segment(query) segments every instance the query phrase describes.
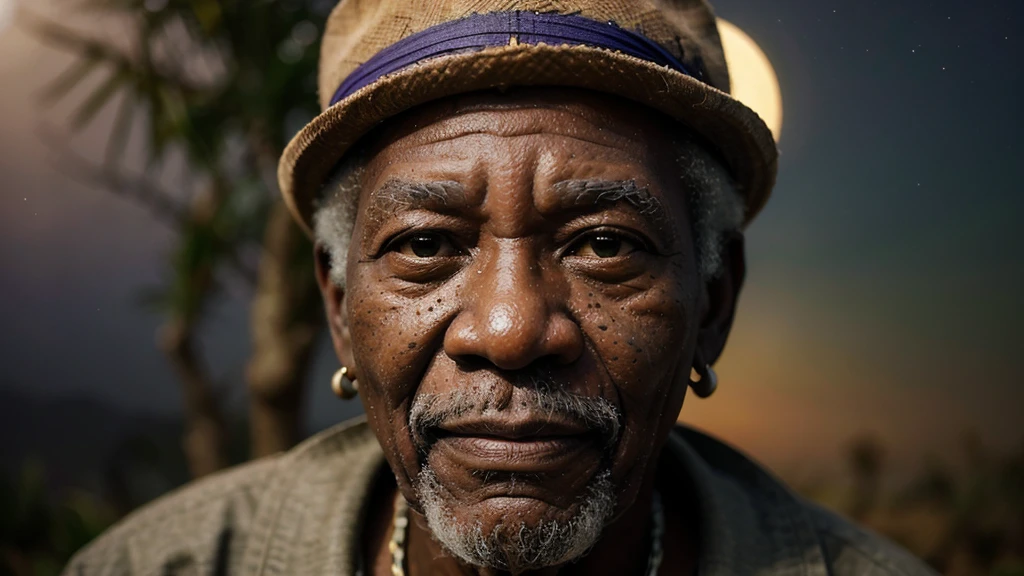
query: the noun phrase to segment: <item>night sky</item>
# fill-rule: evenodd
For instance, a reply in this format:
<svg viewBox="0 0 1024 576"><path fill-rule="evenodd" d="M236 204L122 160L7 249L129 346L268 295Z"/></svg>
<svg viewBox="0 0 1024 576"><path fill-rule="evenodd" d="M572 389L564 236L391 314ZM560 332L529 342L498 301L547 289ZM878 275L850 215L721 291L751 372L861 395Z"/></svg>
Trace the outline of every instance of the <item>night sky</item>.
<svg viewBox="0 0 1024 576"><path fill-rule="evenodd" d="M789 1L717 0L718 14L738 25L759 43L777 68L784 100L780 174L774 196L747 234L749 275L732 338L718 367L721 389L711 400L689 399L681 417L736 443L770 463L829 462L854 434L871 431L885 438L894 454L912 459L950 451L966 431L975 430L991 445L1006 448L1024 441L1024 261L1021 237L1024 191L1018 175L1024 154L1024 1ZM153 345L160 317L139 305L140 292L163 278L172 237L167 229L138 206L70 180L56 170L38 133L65 122L68 107L44 108L38 102L39 87L61 69L67 57L35 43L16 27L0 31L0 316L0 388L46 397L91 397L132 412L174 413L181 400L168 365ZM249 347L247 328L248 291L237 285L228 290L210 319L205 351L235 405L244 403L242 376ZM328 378L336 363L325 342L318 357L309 406L312 427L324 427L354 412L331 395ZM112 120L109 109L91 130L68 139L80 150L93 153Z"/></svg>

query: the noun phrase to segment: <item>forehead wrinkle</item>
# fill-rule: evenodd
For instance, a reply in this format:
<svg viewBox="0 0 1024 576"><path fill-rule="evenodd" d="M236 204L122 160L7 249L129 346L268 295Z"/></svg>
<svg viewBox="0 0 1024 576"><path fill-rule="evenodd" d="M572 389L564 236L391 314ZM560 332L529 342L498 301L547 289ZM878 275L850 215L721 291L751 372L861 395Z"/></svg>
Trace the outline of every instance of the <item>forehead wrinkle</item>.
<svg viewBox="0 0 1024 576"><path fill-rule="evenodd" d="M621 151L623 146L616 143L604 142L594 139L585 137L579 133L568 134L551 131L542 126L538 126L525 130L519 130L514 133L509 133L485 128L469 130L453 130L433 135L413 145L417 148L440 144L457 142L461 139L476 136L491 136L501 138L511 139L535 136L550 136L580 141L592 145L617 151Z"/></svg>
<svg viewBox="0 0 1024 576"><path fill-rule="evenodd" d="M461 138L476 136L491 136L509 138L544 135L574 139L593 145L620 150L636 143L636 133L621 133L613 121L597 122L586 114L570 109L556 109L544 107L531 109L572 115L573 119L565 129L554 130L558 123L540 116L513 116L525 108L483 110L452 115L419 129L407 137L411 146L416 147L455 141Z"/></svg>

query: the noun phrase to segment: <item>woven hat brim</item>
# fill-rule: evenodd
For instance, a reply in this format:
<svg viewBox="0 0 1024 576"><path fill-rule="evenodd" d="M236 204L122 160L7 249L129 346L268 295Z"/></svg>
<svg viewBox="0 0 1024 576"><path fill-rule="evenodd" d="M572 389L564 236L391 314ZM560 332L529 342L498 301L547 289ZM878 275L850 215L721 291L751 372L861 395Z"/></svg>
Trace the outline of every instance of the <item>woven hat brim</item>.
<svg viewBox="0 0 1024 576"><path fill-rule="evenodd" d="M424 103L449 96L489 89L518 86L563 86L589 89L624 97L665 113L689 126L717 148L729 167L746 202L745 223L749 223L765 204L773 186L777 169L777 150L770 130L755 112L727 94L680 72L623 54L586 46L557 46L520 44L431 59L382 78L325 110L298 133L284 150L278 169L278 179L286 204L306 232L311 235L314 201L321 187L341 158L354 144L382 121Z"/></svg>

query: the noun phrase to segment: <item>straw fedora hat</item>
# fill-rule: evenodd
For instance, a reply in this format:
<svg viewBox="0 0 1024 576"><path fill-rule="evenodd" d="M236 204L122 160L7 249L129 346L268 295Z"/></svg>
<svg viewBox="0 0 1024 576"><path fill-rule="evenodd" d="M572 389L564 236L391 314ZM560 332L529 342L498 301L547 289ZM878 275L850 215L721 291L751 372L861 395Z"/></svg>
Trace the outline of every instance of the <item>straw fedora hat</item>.
<svg viewBox="0 0 1024 576"><path fill-rule="evenodd" d="M463 93L516 86L562 86L589 89L616 95L661 111L701 134L725 160L746 202L746 223L760 211L772 190L777 168L777 150L770 130L756 113L729 95L729 75L714 14L705 0L342 0L329 16L324 33L318 79L322 113L301 130L287 146L279 162L278 179L285 201L299 223L310 233L314 202L323 183L347 150L382 121L428 101Z"/></svg>

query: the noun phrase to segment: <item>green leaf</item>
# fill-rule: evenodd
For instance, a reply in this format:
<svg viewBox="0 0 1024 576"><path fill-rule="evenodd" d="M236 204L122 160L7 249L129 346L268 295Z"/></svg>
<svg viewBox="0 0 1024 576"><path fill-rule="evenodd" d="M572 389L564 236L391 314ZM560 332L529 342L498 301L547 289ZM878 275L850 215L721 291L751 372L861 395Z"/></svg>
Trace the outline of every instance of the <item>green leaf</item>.
<svg viewBox="0 0 1024 576"><path fill-rule="evenodd" d="M114 70L108 78L88 97L77 111L71 121L72 129L78 131L91 121L95 116L111 99L119 87L126 81L126 75L118 70Z"/></svg>
<svg viewBox="0 0 1024 576"><path fill-rule="evenodd" d="M125 94L120 104L116 120L107 144L106 155L105 154L107 163L112 163L116 161L119 156L123 155L134 119L135 111L135 102L131 94Z"/></svg>
<svg viewBox="0 0 1024 576"><path fill-rule="evenodd" d="M196 18L205 33L209 34L215 31L222 21L222 12L219 3L215 0L192 0L192 8Z"/></svg>
<svg viewBox="0 0 1024 576"><path fill-rule="evenodd" d="M93 71L99 63L98 59L88 56L84 56L70 66L44 88L40 95L43 104L53 104L63 98Z"/></svg>

